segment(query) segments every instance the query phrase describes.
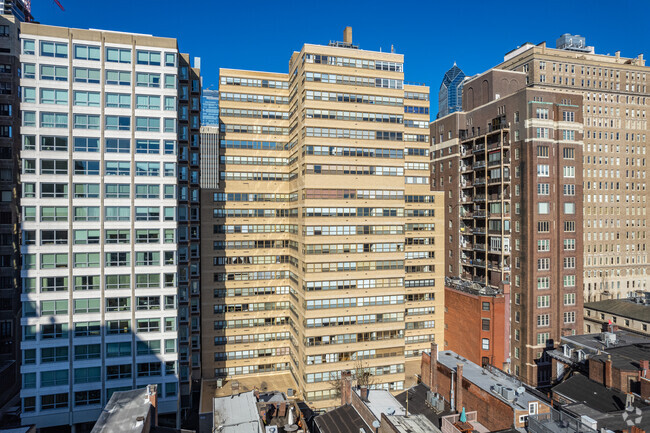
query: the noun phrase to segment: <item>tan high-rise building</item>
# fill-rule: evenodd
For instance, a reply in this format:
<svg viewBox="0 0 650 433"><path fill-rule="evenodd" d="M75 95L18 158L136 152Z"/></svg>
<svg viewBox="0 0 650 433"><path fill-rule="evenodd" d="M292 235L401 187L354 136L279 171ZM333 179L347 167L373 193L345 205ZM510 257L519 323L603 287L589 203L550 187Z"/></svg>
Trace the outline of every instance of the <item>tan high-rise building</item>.
<svg viewBox="0 0 650 433"><path fill-rule="evenodd" d="M584 108L584 302L610 298L625 298L632 290L647 290L649 286L647 246L647 172L646 151L648 136L647 108L650 101L648 82L650 73L642 54L635 58L623 58L618 51L614 56L595 54L593 47L585 46L585 37L564 34L557 41L555 49L547 47L545 42L538 45L527 44L508 53L498 68L525 72L528 86L582 95Z"/></svg>
<svg viewBox="0 0 650 433"><path fill-rule="evenodd" d="M329 46L307 45L290 57L288 74L220 69L220 173L218 189L204 189L202 224L202 367L204 376L250 382L259 387L273 386L284 377L315 407L331 407L340 403L335 383L343 370L360 370L371 375L372 386L398 391L409 380L410 360L419 368L419 353L443 338L442 225L443 194L429 191L429 87L404 84L403 55L361 50L351 43L351 30L344 42L333 42Z"/></svg>

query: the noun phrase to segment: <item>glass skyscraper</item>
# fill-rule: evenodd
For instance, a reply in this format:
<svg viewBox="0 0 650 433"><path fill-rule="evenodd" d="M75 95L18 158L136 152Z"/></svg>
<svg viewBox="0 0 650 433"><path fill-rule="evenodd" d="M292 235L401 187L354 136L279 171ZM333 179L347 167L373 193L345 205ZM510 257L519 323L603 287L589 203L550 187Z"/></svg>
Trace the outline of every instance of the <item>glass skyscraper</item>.
<svg viewBox="0 0 650 433"><path fill-rule="evenodd" d="M201 113L201 124L205 126L218 126L219 122L219 94L218 90L204 89L202 94Z"/></svg>
<svg viewBox="0 0 650 433"><path fill-rule="evenodd" d="M446 72L440 87L439 94L439 105L438 118L443 117L451 113L462 110L462 90L466 75L454 62L453 67Z"/></svg>

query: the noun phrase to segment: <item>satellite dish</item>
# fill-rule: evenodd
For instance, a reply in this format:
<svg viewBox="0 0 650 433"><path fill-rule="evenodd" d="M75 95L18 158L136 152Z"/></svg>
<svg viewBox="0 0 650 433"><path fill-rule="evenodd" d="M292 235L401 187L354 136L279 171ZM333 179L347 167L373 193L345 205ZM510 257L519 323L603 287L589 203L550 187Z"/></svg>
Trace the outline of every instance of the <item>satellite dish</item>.
<svg viewBox="0 0 650 433"><path fill-rule="evenodd" d="M376 420L372 422L372 424L373 428L378 429L380 426L380 422Z"/></svg>

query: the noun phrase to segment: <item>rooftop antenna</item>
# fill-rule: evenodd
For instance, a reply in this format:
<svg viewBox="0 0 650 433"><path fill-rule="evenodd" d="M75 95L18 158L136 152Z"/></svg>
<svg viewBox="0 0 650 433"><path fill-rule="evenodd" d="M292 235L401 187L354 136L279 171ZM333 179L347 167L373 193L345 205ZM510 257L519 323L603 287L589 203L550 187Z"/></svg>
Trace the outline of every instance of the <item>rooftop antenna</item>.
<svg viewBox="0 0 650 433"><path fill-rule="evenodd" d="M54 0L55 4L63 11L65 11L64 7L62 5L59 1L60 0Z"/></svg>
<svg viewBox="0 0 650 433"><path fill-rule="evenodd" d="M391 53L392 53L396 52L394 50L394 46L395 45L391 44Z"/></svg>

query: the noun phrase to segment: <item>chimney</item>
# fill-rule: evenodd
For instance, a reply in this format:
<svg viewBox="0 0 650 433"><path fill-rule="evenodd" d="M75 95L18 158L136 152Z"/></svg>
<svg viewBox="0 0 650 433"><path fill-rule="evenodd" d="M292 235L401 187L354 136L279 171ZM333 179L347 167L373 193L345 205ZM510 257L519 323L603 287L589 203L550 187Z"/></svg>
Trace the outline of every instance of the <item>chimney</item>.
<svg viewBox="0 0 650 433"><path fill-rule="evenodd" d="M620 58L621 52L620 50L615 52L615 56L617 59Z"/></svg>
<svg viewBox="0 0 650 433"><path fill-rule="evenodd" d="M437 375L437 362L438 348L436 343L432 341L431 345L430 366L430 382L429 386L431 391L436 393L438 392Z"/></svg>
<svg viewBox="0 0 650 433"><path fill-rule="evenodd" d="M641 360L640 362L639 360L640 368L640 377L648 378L647 377L648 371L650 368L650 361L646 360Z"/></svg>
<svg viewBox="0 0 650 433"><path fill-rule="evenodd" d="M607 388L611 388L612 384L612 364L611 355L607 355L609 356L605 362L605 371L604 384Z"/></svg>
<svg viewBox="0 0 650 433"><path fill-rule="evenodd" d="M154 415L153 424L154 426L158 426L158 421L157 398L157 385L147 385L147 389L146 396L147 400L149 401L153 408Z"/></svg>
<svg viewBox="0 0 650 433"><path fill-rule="evenodd" d="M456 383L455 410L460 413L462 409L463 405L463 391L462 387L463 375L463 364L457 364L456 375Z"/></svg>
<svg viewBox="0 0 650 433"><path fill-rule="evenodd" d="M341 388L340 392L341 396L341 405L350 404L351 400L351 383L352 379L350 370L346 370L341 373Z"/></svg>
<svg viewBox="0 0 650 433"><path fill-rule="evenodd" d="M368 393L369 391L367 386L361 386L360 389L360 397L362 401L367 402L368 400Z"/></svg>
<svg viewBox="0 0 650 433"><path fill-rule="evenodd" d="M344 28L343 39L346 44L347 43L351 44L352 42L352 27L348 26Z"/></svg>

